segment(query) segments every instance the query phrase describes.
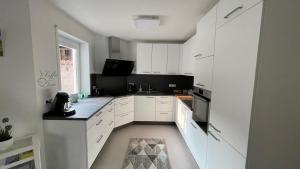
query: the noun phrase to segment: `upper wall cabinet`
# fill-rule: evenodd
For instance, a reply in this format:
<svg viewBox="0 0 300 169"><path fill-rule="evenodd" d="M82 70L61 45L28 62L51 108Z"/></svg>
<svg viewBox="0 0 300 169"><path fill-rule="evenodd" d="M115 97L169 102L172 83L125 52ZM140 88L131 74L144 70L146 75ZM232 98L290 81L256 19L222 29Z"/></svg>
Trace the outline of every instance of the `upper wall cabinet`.
<svg viewBox="0 0 300 169"><path fill-rule="evenodd" d="M179 74L179 61L181 54L181 45L179 44L166 44L154 43L156 44L148 43L138 43L137 46L137 73L140 74Z"/></svg>
<svg viewBox="0 0 300 169"><path fill-rule="evenodd" d="M182 50L181 63L181 74L186 75L193 76L194 70L193 58L192 53L192 48L193 42L195 38L191 38L182 45Z"/></svg>
<svg viewBox="0 0 300 169"><path fill-rule="evenodd" d="M137 46L137 73L142 74L151 74L152 72L151 64L152 60L152 51L153 45L150 43L138 43Z"/></svg>
<svg viewBox="0 0 300 169"><path fill-rule="evenodd" d="M215 35L216 29L217 11L217 7L215 6L199 21L197 25L196 44L197 51L198 55L193 56L198 58L210 56L214 55L214 49Z"/></svg>
<svg viewBox="0 0 300 169"><path fill-rule="evenodd" d="M180 44L168 44L167 47L168 51L167 68L167 74L179 74L179 62L181 54Z"/></svg>
<svg viewBox="0 0 300 169"><path fill-rule="evenodd" d="M244 12L248 9L256 4L257 4L263 0L220 0L220 1L218 4L217 28L230 21Z"/></svg>
<svg viewBox="0 0 300 169"><path fill-rule="evenodd" d="M152 53L152 74L166 74L167 72L167 55L168 53L167 48L167 44L153 44Z"/></svg>

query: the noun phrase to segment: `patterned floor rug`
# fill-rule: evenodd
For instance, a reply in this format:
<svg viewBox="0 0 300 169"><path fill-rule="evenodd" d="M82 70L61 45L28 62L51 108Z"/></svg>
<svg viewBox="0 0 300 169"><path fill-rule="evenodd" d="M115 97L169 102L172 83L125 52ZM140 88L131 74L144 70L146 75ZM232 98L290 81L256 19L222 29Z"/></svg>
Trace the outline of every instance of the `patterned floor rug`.
<svg viewBox="0 0 300 169"><path fill-rule="evenodd" d="M129 144L127 152L127 156L124 161L123 168L124 169L170 169L170 166L167 152L167 148L164 139L150 138L131 138Z"/></svg>

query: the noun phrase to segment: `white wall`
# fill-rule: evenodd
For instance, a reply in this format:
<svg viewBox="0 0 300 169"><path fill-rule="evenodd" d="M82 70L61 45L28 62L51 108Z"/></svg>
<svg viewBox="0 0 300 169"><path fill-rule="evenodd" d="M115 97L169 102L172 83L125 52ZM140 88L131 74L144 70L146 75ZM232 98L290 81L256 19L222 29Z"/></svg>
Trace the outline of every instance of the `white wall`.
<svg viewBox="0 0 300 169"><path fill-rule="evenodd" d="M93 61L93 68L94 68L92 72L95 73L102 73L103 68L105 60L109 57L109 53L108 38L104 36L100 35L96 35L95 42L95 53Z"/></svg>
<svg viewBox="0 0 300 169"><path fill-rule="evenodd" d="M34 67L35 82L36 88L36 99L37 105L35 111L35 117L38 117L38 127L41 137L42 147L44 144L43 131L43 127L42 114L49 110L49 106L45 104L46 99L54 97L59 88L58 79L58 73L56 41L56 32L55 25L57 25L57 28L63 31L88 43L89 45L89 56L86 60L81 60L82 63L86 63L91 62L93 56L94 46L94 42L95 34L71 18L60 10L55 7L46 0L29 0L30 8L31 29L32 37L32 43ZM45 169L45 164L44 149L42 149L42 165ZM48 85L40 81L41 77L45 77L48 81ZM93 67L89 68L93 70Z"/></svg>
<svg viewBox="0 0 300 169"><path fill-rule="evenodd" d="M0 28L5 31L5 41L4 39L5 52L4 57L0 57L0 120L5 116L10 117L13 124L13 135L17 137L26 135L37 132L37 121L41 119L36 114L36 96L33 58L31 33L30 26L30 22L29 3L25 0L0 0Z"/></svg>
<svg viewBox="0 0 300 169"><path fill-rule="evenodd" d="M261 39L261 43L258 60L257 69L257 76L253 107L252 120L249 144L249 148L247 162L247 169L300 169L300 106L300 56L300 19L294 19L300 16L300 0L265 0L264 5Z"/></svg>

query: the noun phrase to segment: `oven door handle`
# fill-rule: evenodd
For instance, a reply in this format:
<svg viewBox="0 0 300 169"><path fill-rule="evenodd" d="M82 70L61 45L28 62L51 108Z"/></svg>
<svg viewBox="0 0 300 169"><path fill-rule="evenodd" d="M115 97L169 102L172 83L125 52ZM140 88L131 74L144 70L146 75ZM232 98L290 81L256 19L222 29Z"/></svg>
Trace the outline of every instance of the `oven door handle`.
<svg viewBox="0 0 300 169"><path fill-rule="evenodd" d="M193 96L198 99L203 101L208 102L211 100L209 99L204 97L196 94L194 92Z"/></svg>

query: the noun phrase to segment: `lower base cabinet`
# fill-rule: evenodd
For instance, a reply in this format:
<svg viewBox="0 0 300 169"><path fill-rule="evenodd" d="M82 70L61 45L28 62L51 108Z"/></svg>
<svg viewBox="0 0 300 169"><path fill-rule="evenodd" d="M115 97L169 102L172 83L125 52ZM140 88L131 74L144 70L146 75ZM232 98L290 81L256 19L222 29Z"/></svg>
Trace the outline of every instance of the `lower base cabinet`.
<svg viewBox="0 0 300 169"><path fill-rule="evenodd" d="M192 153L194 157L194 158L198 165L200 169L204 169L206 168L206 164L207 146L207 135L192 119L188 119L187 124L187 132L189 143L189 145L188 146Z"/></svg>
<svg viewBox="0 0 300 169"><path fill-rule="evenodd" d="M130 123L134 121L134 97L132 96L127 96L129 97L124 97L118 98L114 100L115 110L115 127L117 127Z"/></svg>
<svg viewBox="0 0 300 169"><path fill-rule="evenodd" d="M155 101L155 96L135 96L135 102L134 107L135 105L134 121L155 121L155 117L156 115L155 111L156 111L155 107L156 99Z"/></svg>
<svg viewBox="0 0 300 169"><path fill-rule="evenodd" d="M95 159L101 150L108 138L112 131L114 127L114 104L108 104L88 120L45 120L44 123L45 134L46 154L47 168L52 169L87 169L91 167Z"/></svg>
<svg viewBox="0 0 300 169"><path fill-rule="evenodd" d="M192 119L192 111L186 106L178 99L176 100L177 104L177 109L175 119L175 121L182 135L192 154L200 169L205 169L206 167L206 163L207 143L207 135Z"/></svg>
<svg viewBox="0 0 300 169"><path fill-rule="evenodd" d="M208 137L207 161L207 165L206 169L245 169L246 159L233 148L225 141L215 132L211 129L210 128L210 133Z"/></svg>

